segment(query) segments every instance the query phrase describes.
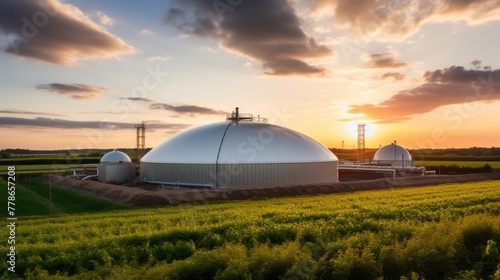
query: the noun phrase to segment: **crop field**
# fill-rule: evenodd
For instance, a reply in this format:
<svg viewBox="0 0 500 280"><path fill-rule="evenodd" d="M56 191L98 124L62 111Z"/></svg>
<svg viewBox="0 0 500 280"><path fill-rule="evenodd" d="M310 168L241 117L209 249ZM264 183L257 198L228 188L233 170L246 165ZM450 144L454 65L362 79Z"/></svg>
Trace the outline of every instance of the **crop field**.
<svg viewBox="0 0 500 280"><path fill-rule="evenodd" d="M374 279L478 279L500 274L497 245L500 241L500 181L486 181L466 184L450 184L428 187L274 199L257 199L245 201L190 205L141 210L126 210L103 213L54 217L23 218L18 220L16 240L18 244L16 274L19 278L28 279L205 279ZM13 276L7 269L6 262L1 262L0 268L5 278ZM8 252L2 245L0 252L4 257Z"/></svg>
<svg viewBox="0 0 500 280"><path fill-rule="evenodd" d="M49 192L49 186L41 181L40 177L34 176L31 179L25 178L22 183L16 183L16 217L41 215L58 214L89 213L102 212L116 210L130 209L130 207L121 206L89 196L84 195L56 187L52 187ZM7 182L1 178L0 179L0 209L4 209L0 213L1 218L7 218Z"/></svg>
<svg viewBox="0 0 500 280"><path fill-rule="evenodd" d="M500 161L417 161L414 163L418 166L443 166L456 165L460 167L482 167L486 164L488 164L494 169L500 169Z"/></svg>

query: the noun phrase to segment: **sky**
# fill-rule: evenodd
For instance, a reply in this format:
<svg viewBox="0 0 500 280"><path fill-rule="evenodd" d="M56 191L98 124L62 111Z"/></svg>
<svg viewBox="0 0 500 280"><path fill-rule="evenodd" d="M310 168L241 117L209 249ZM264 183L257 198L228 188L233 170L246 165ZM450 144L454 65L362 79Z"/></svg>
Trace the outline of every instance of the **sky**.
<svg viewBox="0 0 500 280"><path fill-rule="evenodd" d="M0 148L57 149L130 148L136 145L134 123L146 123L146 147L153 147L172 136L192 127L225 120L225 114L239 107L240 111L268 118L270 123L287 127L309 136L329 148L356 148L357 123L366 123L366 147L376 148L395 141L409 149L481 147L500 146L500 130L496 122L500 114L500 1L496 0L243 0L98 1L93 0L0 0Z"/></svg>

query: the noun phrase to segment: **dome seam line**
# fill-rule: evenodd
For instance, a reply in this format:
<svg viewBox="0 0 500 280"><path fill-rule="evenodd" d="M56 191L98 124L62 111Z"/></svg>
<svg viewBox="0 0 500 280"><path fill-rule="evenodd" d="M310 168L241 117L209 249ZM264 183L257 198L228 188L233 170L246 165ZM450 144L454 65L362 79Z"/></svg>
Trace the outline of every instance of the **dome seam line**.
<svg viewBox="0 0 500 280"><path fill-rule="evenodd" d="M218 171L218 163L221 150L226 134L229 128L234 121L231 121L226 127L224 133L223 133L221 141L219 147L215 164L216 170L216 188L218 188L218 180L219 176Z"/></svg>

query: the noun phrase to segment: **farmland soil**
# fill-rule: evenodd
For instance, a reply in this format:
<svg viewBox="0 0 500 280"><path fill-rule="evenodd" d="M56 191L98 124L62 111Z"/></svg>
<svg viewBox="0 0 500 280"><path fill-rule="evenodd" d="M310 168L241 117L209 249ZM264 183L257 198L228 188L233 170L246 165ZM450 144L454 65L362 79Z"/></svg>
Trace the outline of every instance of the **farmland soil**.
<svg viewBox="0 0 500 280"><path fill-rule="evenodd" d="M54 175L49 175L53 185L66 189L89 195L121 205L140 207L156 207L169 205L190 204L200 204L212 201L253 199L260 199L280 197L308 195L326 194L372 190L392 189L397 188L426 186L450 183L462 183L491 180L500 180L500 172L484 174L450 175L416 177L388 178L369 180L344 182L316 185L306 185L271 187L257 187L223 188L211 190L200 189L151 191L135 187L113 185L97 182L85 181ZM45 182L50 181L46 175Z"/></svg>

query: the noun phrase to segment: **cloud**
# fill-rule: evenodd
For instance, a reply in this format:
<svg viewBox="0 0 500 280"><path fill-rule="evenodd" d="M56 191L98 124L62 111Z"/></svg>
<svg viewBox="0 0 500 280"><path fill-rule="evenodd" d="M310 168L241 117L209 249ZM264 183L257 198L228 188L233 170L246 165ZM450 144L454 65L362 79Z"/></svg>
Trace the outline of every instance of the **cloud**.
<svg viewBox="0 0 500 280"><path fill-rule="evenodd" d="M464 21L469 24L477 24L500 19L500 2L497 0L485 0L481 1L469 0L409 0L405 1L389 0L360 0L356 1L348 0L315 0L313 9L327 9L333 12L333 21L341 26L355 30L359 33L377 40L400 40L405 38L417 31L424 23L431 22L455 22Z"/></svg>
<svg viewBox="0 0 500 280"><path fill-rule="evenodd" d="M307 36L301 26L301 21L287 0L263 0L241 1L233 6L222 1L200 0L175 0L176 5L166 11L164 21L166 25L175 27L185 35L191 35L214 39L225 49L239 54L262 63L266 75L275 75L286 76L290 75L319 76L325 75L327 71L324 67L311 65L306 61L332 55L332 51L323 45L318 45L313 38Z"/></svg>
<svg viewBox="0 0 500 280"><path fill-rule="evenodd" d="M111 114L115 115L132 114L140 114L143 112L137 111L132 111L126 110L126 112L125 112L122 110L113 111L111 110L107 111L103 110L105 111L80 111L76 113L83 114Z"/></svg>
<svg viewBox="0 0 500 280"><path fill-rule="evenodd" d="M5 117L0 117L0 127L36 127L49 128L72 129L79 129L83 128L96 129L114 130L133 129L135 124L131 123L111 122L97 121L74 121L61 119L37 117L33 119ZM146 128L155 129L174 129L178 130L187 128L190 125L182 124L173 124L161 123L155 122L157 123L148 123Z"/></svg>
<svg viewBox="0 0 500 280"><path fill-rule="evenodd" d="M369 60L368 61L365 66L365 67L370 68L404 68L409 66L405 63L398 60L392 55L388 53L382 53L380 54L373 54L367 55L366 60Z"/></svg>
<svg viewBox="0 0 500 280"><path fill-rule="evenodd" d="M55 116L64 116L61 114L47 113L32 111L27 111L15 109L3 109L5 110L0 110L0 113L5 114L25 114L36 115Z"/></svg>
<svg viewBox="0 0 500 280"><path fill-rule="evenodd" d="M405 75L401 73L393 72L388 72L374 77L373 79L378 80L392 79L395 81L400 81L405 79Z"/></svg>
<svg viewBox="0 0 500 280"><path fill-rule="evenodd" d="M10 54L63 66L70 66L77 65L81 61L91 59L117 57L121 55L135 53L135 49L119 38L109 33L103 28L89 19L90 15L86 15L79 9L73 5L53 0L18 0L14 1L0 1L0 31L7 35L10 42L2 51ZM100 20L108 24L112 22L101 14Z"/></svg>
<svg viewBox="0 0 500 280"><path fill-rule="evenodd" d="M100 97L101 93L105 88L88 85L82 84L68 84L53 83L49 84L39 84L34 87L39 90L43 90L57 93L63 95L68 95L75 99L87 99L96 98Z"/></svg>
<svg viewBox="0 0 500 280"><path fill-rule="evenodd" d="M154 35L154 32L150 31L152 30L147 29L143 29L138 32L142 35L146 36L150 36Z"/></svg>
<svg viewBox="0 0 500 280"><path fill-rule="evenodd" d="M158 56L153 56L148 58L148 61L166 61L172 58L170 56L160 55Z"/></svg>
<svg viewBox="0 0 500 280"><path fill-rule="evenodd" d="M103 12L101 11L97 11L96 13L95 11L95 15L99 20L100 24L106 26L113 26L115 22L115 19L110 17Z"/></svg>
<svg viewBox="0 0 500 280"><path fill-rule="evenodd" d="M155 103L150 105L150 109L157 110L164 110L173 112L179 115L187 115L191 116L200 115L215 115L226 114L227 112L222 111L211 108L192 105L180 105L176 106L168 104L162 103Z"/></svg>
<svg viewBox="0 0 500 280"><path fill-rule="evenodd" d="M500 82L500 69L494 70L482 70L470 69L468 70L461 66L453 66L444 69L440 69L433 71L426 71L422 77L429 83L440 83L440 84L453 82L458 83L465 83L478 82L478 78L481 77L485 78L491 75L495 77L495 80Z"/></svg>
<svg viewBox="0 0 500 280"><path fill-rule="evenodd" d="M119 98L123 100L137 101L148 102L152 102L153 100L148 98L140 97L128 97L124 98Z"/></svg>
<svg viewBox="0 0 500 280"><path fill-rule="evenodd" d="M453 66L448 68L425 72L423 76L424 83L419 86L412 89L400 91L395 95L381 103L375 104L353 105L348 112L354 114L362 114L367 118L375 121L379 123L389 123L400 122L411 119L418 115L433 111L437 108L448 105L469 103L474 102L488 102L500 100L500 69L492 70L468 70L461 66Z"/></svg>

